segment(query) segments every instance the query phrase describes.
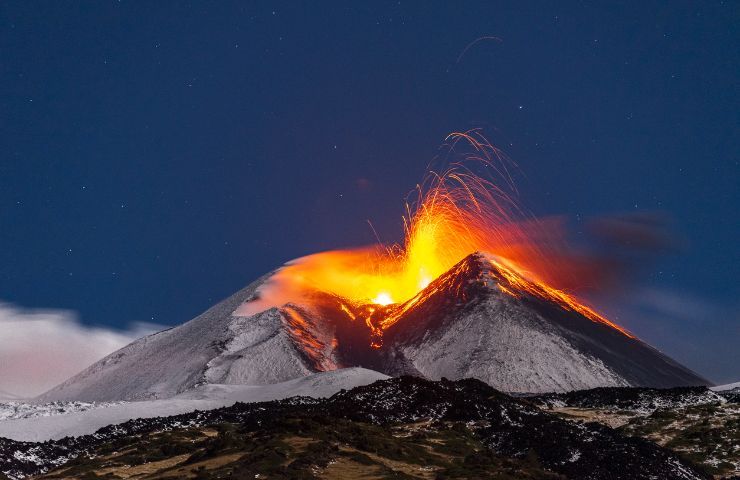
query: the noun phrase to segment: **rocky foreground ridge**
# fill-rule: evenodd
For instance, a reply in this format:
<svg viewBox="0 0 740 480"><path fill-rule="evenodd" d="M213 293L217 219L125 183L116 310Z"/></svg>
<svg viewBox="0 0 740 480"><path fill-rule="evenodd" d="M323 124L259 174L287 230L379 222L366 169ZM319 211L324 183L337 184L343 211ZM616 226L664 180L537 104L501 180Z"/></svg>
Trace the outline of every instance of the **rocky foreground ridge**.
<svg viewBox="0 0 740 480"><path fill-rule="evenodd" d="M256 478L320 478L350 478L362 471L374 478L447 478L694 479L712 478L711 468L632 433L594 422L584 422L555 411L551 399L510 397L477 380L432 381L406 376L386 380L340 392L325 400L297 396L286 400L247 404L162 418L139 419L101 429L94 434L40 443L18 442L0 438L0 471L9 478L124 478L136 474L136 478ZM737 416L730 416L729 433L737 435ZM726 400L698 405L727 406ZM627 396L634 396L630 389L622 389ZM698 391L689 394L705 399Z"/></svg>

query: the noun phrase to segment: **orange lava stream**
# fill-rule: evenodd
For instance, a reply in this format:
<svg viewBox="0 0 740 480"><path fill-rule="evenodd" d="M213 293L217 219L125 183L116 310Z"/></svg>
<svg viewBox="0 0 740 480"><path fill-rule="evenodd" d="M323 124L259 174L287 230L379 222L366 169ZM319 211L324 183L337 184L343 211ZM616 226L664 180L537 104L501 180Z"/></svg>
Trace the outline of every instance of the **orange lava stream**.
<svg viewBox="0 0 740 480"><path fill-rule="evenodd" d="M583 304L572 295L552 287L542 282L529 280L525 278L516 269L504 265L504 261L498 262L494 260L490 260L493 265L506 279L510 286L515 288L508 288L498 284L499 289L503 292L517 298L521 297L521 292L526 292L532 295L555 303L565 310L575 311L595 322L603 323L617 330L626 336L631 338L635 338L632 334L622 327L610 321L589 307Z"/></svg>

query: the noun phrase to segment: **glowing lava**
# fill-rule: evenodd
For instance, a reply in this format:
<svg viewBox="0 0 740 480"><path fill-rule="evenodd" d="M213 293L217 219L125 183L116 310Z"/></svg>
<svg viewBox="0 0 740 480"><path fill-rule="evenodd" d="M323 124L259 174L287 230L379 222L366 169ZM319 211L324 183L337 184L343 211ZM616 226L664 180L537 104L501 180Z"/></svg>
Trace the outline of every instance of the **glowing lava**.
<svg viewBox="0 0 740 480"><path fill-rule="evenodd" d="M384 306L395 303L389 294L385 292L380 292L376 297L371 300L371 303Z"/></svg>
<svg viewBox="0 0 740 480"><path fill-rule="evenodd" d="M405 238L402 244L323 252L298 259L277 272L271 279L273 293L278 290L287 297L312 291L327 292L341 297L356 306L374 304L385 312L391 304L399 304L399 309L408 310L418 301L417 295L437 278L473 252L489 252L499 259L494 265L506 279L506 285L500 285L500 291L515 297L527 294L552 301L566 309L576 311L594 321L606 324L629 336L625 331L556 286L562 283L567 270L558 251L561 241L558 230L551 223L528 218L515 202L516 190L507 169L507 163L498 150L476 131L450 134L446 143L452 153L459 144L467 149L463 162L454 163L443 173L430 173L425 182L416 188L416 200L408 204L404 222ZM370 320L376 313L373 307L364 320L378 339L399 315L391 314L379 321ZM499 185L470 169L470 165L481 167L490 175L502 180Z"/></svg>

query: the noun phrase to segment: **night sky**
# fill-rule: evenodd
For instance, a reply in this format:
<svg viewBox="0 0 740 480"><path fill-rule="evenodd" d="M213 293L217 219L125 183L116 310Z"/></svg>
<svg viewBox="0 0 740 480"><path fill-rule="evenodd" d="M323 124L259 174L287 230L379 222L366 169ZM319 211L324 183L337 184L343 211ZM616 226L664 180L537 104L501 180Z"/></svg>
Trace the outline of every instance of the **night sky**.
<svg viewBox="0 0 740 480"><path fill-rule="evenodd" d="M670 226L673 246L632 271L619 293L598 298L597 305L647 341L715 381L739 381L740 303L740 204L738 53L740 14L737 2L635 2L632 6L517 2L289 2L23 2L0 5L0 300L28 308L56 308L76 311L83 323L121 329L134 322L180 324L288 259L327 249L372 243L369 219L383 240L400 240L404 197L419 181L448 133L478 127L519 165L520 200L537 216L566 215L577 238L591 219L615 215L659 216ZM466 46L483 35L501 38L476 42L459 58Z"/></svg>

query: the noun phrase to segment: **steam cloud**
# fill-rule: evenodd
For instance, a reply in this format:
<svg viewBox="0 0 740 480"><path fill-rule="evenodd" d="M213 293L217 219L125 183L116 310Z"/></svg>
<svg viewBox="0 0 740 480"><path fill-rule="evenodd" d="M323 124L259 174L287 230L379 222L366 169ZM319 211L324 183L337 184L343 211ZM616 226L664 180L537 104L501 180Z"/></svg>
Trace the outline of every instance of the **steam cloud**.
<svg viewBox="0 0 740 480"><path fill-rule="evenodd" d="M106 355L145 335L164 328L155 324L134 323L126 330L115 330L84 325L79 322L74 312L61 310L25 310L0 301L0 396L29 398L42 393L70 377Z"/></svg>

